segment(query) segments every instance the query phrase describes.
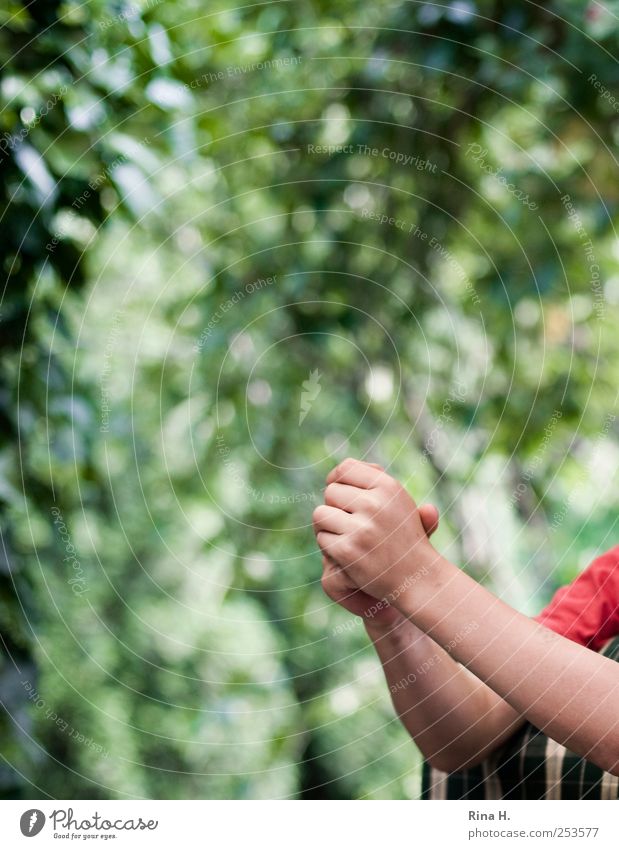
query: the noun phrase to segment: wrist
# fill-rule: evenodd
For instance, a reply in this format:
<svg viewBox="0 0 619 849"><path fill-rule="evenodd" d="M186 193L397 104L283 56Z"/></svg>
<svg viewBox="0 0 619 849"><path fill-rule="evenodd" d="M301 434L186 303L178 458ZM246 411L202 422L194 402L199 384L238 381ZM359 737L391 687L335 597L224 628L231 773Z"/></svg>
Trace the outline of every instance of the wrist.
<svg viewBox="0 0 619 849"><path fill-rule="evenodd" d="M423 558L416 557L414 563L408 570L398 589L394 591L393 598L389 602L407 619L413 622L417 613L422 609L439 604L442 597L442 589L453 576L454 571L460 573L459 569L435 550L432 546L428 546L429 550Z"/></svg>
<svg viewBox="0 0 619 849"><path fill-rule="evenodd" d="M375 620L368 618L364 619L364 624L366 631L372 642L376 643L379 641L389 640L389 642L398 645L409 644L411 640L422 633L413 623L402 614L398 612L397 618L395 617L390 621L386 621L381 619Z"/></svg>

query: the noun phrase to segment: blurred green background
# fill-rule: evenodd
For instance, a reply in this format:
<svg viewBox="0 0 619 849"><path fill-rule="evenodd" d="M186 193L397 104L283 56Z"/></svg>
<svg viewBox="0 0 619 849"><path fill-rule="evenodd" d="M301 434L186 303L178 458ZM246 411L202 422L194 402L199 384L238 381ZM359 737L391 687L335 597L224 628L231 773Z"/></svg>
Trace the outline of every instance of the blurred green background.
<svg viewBox="0 0 619 849"><path fill-rule="evenodd" d="M616 543L618 429L615 421L619 346L618 141L619 3L379 2L200 3L196 0L22 4L6 0L0 12L0 168L2 173L0 359L0 793L7 798L415 798L419 792L419 754L394 717L380 667L359 623L324 597L310 519L329 468L348 454L384 463L420 501L435 501L444 517L435 544L513 605L531 614L595 555Z"/></svg>

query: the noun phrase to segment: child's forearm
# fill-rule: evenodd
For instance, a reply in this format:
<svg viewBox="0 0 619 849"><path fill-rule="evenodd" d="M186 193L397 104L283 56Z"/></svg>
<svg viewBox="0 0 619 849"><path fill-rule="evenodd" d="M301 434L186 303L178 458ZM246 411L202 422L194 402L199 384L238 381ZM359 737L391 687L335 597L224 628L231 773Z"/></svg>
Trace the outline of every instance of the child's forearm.
<svg viewBox="0 0 619 849"><path fill-rule="evenodd" d="M428 577L398 597L395 604L402 613L478 677L522 715L558 742L614 774L619 774L619 717L616 706L619 701L619 667L616 663L545 628L507 605L452 564L433 551L428 563Z"/></svg>
<svg viewBox="0 0 619 849"><path fill-rule="evenodd" d="M402 722L429 763L439 769L450 772L478 763L503 741L509 737L524 720L518 712L486 685L453 659L445 649L407 620L394 627L377 626L368 619L366 628L382 663L394 706Z"/></svg>
<svg viewBox="0 0 619 849"><path fill-rule="evenodd" d="M376 598L384 598L513 707L516 711L557 741L619 776L619 664L552 632L508 606L436 552L430 544L417 507L407 491L386 472L349 457L329 473L324 505L314 511L316 537L321 550L344 572L351 585Z"/></svg>

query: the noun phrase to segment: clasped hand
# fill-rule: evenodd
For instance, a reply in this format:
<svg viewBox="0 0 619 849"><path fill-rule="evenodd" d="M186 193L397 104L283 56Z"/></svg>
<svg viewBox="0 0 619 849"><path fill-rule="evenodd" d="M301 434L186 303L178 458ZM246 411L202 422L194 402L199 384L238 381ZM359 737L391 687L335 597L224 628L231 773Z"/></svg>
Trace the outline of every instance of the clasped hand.
<svg viewBox="0 0 619 849"><path fill-rule="evenodd" d="M398 597L417 569L423 569L436 553L428 539L438 525L438 511L431 505L418 506L401 484L384 471L383 467L353 459L346 459L333 469L326 479L325 503L315 508L313 515L314 532L323 556L323 588L329 597L357 615L369 618L377 617L387 622L394 621L400 616L396 607L388 602Z"/></svg>

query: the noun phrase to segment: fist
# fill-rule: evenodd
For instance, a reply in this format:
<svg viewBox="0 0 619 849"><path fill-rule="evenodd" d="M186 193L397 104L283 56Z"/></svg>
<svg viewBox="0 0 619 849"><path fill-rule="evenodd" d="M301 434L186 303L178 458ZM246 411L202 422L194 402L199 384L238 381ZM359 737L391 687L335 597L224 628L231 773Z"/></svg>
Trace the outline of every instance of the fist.
<svg viewBox="0 0 619 849"><path fill-rule="evenodd" d="M414 501L402 486L381 468L358 460L347 459L338 465L328 476L324 505L317 506L313 515L313 522L318 544L324 554L345 573L349 585L377 599L394 599L406 589L406 582L412 578L417 570L431 560L434 550L429 542L422 516Z"/></svg>

